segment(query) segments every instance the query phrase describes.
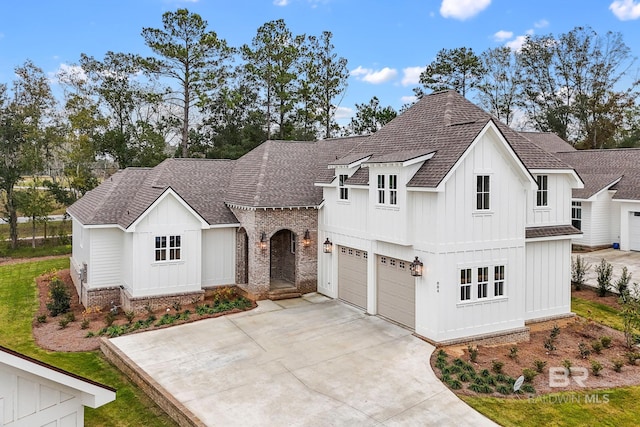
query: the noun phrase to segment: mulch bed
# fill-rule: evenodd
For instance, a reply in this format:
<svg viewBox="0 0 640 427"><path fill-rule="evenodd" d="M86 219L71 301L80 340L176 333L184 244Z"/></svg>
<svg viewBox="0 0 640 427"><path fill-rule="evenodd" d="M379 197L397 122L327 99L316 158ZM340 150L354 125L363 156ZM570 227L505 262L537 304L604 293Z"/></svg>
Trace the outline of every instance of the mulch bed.
<svg viewBox="0 0 640 427"><path fill-rule="evenodd" d="M38 292L39 308L34 318L32 331L36 342L42 348L53 351L70 352L93 351L99 348L101 336L87 337L88 332L97 332L106 326L105 320L108 308L98 312L87 313L79 301L77 293L70 276L70 271L66 269L55 273L65 284L71 296L71 312L75 316L75 321L70 322L65 328L61 328L60 321L66 315L59 315L55 317L50 317L46 305L49 298L49 282L53 274L49 273L36 278ZM181 306L181 312L189 310L191 314L188 320L177 320L170 325L154 326L144 329L139 329L133 333L164 328L208 318L212 318L241 311L236 309L220 313L197 315L195 303ZM123 325L129 323L121 311L116 317L113 325ZM166 309L154 311L154 315L158 320L166 313ZM135 317L132 322L146 319L150 314L146 313ZM204 300L197 304L213 304L208 295ZM81 328L83 319L88 319L89 323L86 329ZM42 323L37 320L41 315L46 315L46 322ZM252 302L250 309L256 308L256 303ZM175 310L171 308L170 312L174 314Z"/></svg>

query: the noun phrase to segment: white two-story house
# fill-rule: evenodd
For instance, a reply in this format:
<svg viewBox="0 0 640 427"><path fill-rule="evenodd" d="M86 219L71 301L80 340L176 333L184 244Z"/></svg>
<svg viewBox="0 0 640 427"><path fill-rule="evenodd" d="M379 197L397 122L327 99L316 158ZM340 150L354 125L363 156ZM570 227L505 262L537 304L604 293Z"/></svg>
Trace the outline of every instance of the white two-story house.
<svg viewBox="0 0 640 427"><path fill-rule="evenodd" d="M503 336L507 339L527 339L526 322L570 314L570 240L581 233L571 225L571 191L584 185L572 168L520 134L511 130L453 91L428 95L372 136L309 142L267 141L236 161L171 159L152 169L128 169L115 175L69 208L74 224L72 272L84 304L99 305L111 300L134 309L200 297L206 287L235 284L256 298L275 298L317 291L403 325L434 342L448 342L462 339ZM411 276L411 264L423 266L420 276Z"/></svg>

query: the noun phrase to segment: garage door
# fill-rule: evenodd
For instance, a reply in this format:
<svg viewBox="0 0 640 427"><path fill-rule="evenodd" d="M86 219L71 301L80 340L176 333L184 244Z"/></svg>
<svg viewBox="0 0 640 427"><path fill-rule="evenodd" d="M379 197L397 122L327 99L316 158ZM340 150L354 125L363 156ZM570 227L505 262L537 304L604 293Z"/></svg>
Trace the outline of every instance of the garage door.
<svg viewBox="0 0 640 427"><path fill-rule="evenodd" d="M383 256L377 256L377 271L378 287L377 285L378 314L408 327L415 328L415 278L411 276L409 268L410 263L405 261Z"/></svg>
<svg viewBox="0 0 640 427"><path fill-rule="evenodd" d="M640 251L640 212L632 212L630 217L629 224L629 246L630 250L636 251Z"/></svg>
<svg viewBox="0 0 640 427"><path fill-rule="evenodd" d="M339 298L364 309L367 307L367 252L346 247L339 246L339 252L338 268L338 294Z"/></svg>

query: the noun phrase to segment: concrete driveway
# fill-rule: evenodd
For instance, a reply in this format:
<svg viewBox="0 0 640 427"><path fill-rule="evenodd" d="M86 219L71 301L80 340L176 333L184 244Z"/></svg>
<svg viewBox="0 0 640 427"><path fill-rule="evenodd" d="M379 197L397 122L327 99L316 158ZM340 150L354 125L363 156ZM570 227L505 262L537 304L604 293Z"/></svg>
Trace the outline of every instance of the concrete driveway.
<svg viewBox="0 0 640 427"><path fill-rule="evenodd" d="M632 276L629 286L632 287L634 282L640 283L640 252L613 250L615 249L605 249L596 251L580 253L573 253L571 258L575 259L578 255L591 265L591 267L586 276L585 285L597 288L597 274L595 270L603 258L613 266L611 283L612 283L611 291L615 292L613 284L619 279L622 272L622 269L625 265Z"/></svg>
<svg viewBox="0 0 640 427"><path fill-rule="evenodd" d="M461 401L436 378L428 362L434 346L412 336L410 331L345 304L316 294L310 294L302 298L274 302L262 300L256 310L155 331L115 338L110 341L207 425L335 426L423 426L496 425Z"/></svg>

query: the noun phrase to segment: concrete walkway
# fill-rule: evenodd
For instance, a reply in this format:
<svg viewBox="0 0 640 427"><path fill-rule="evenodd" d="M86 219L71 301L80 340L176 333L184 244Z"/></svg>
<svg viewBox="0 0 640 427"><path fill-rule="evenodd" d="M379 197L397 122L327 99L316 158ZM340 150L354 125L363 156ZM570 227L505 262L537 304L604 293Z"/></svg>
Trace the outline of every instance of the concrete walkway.
<svg viewBox="0 0 640 427"><path fill-rule="evenodd" d="M495 424L462 402L436 378L428 362L434 346L412 336L410 331L338 301L330 300L318 294L309 294L302 298L278 301L260 301L258 308L252 311L149 332L115 338L110 341L208 426L262 426L266 425L285 426L458 426L462 425L491 426Z"/></svg>

